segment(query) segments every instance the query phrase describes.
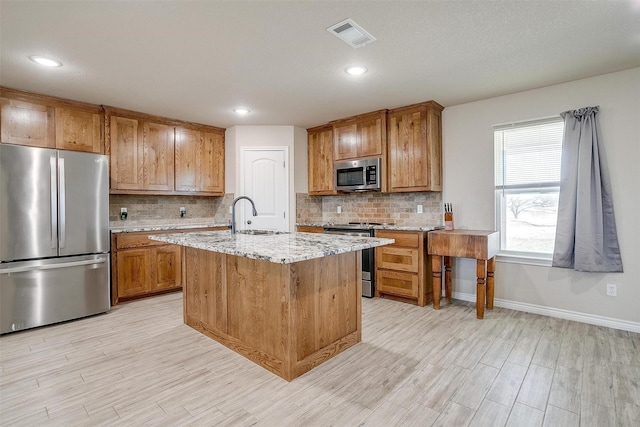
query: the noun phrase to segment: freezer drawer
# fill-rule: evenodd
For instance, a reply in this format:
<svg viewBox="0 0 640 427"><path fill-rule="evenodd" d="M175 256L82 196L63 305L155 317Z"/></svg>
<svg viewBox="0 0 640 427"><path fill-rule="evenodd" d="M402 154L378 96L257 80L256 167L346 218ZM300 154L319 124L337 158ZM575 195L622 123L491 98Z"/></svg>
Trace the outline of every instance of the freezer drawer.
<svg viewBox="0 0 640 427"><path fill-rule="evenodd" d="M0 264L0 333L4 333L41 326L109 311L110 307L109 284L109 254L101 254L43 260Z"/></svg>

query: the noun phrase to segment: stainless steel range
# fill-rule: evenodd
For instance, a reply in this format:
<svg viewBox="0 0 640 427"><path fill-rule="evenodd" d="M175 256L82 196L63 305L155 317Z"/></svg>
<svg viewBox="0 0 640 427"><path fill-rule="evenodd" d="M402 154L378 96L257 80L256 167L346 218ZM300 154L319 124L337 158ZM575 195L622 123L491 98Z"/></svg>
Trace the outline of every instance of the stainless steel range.
<svg viewBox="0 0 640 427"><path fill-rule="evenodd" d="M336 234L357 236L374 237L374 226L385 225L393 225L389 224L363 222L351 222L347 224L335 224L323 226L325 233L330 234ZM374 248L362 250L362 296L372 298L375 292L375 255Z"/></svg>

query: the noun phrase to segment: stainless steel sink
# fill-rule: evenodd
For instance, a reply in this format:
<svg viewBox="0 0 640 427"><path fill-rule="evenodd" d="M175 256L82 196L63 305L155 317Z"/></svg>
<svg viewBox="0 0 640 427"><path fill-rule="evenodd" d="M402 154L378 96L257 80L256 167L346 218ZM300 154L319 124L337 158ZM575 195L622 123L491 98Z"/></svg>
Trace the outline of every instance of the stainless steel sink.
<svg viewBox="0 0 640 427"><path fill-rule="evenodd" d="M288 234L287 232L271 230L259 230L255 229L257 230L240 230L236 231L237 234L258 235L271 235L284 234Z"/></svg>

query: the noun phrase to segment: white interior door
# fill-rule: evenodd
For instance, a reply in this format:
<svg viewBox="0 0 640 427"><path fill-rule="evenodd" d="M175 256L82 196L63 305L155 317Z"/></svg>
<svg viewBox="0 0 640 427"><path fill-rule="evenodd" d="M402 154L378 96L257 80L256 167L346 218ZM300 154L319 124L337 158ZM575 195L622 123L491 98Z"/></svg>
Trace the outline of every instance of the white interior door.
<svg viewBox="0 0 640 427"><path fill-rule="evenodd" d="M241 179L240 192L237 196L245 195L251 198L255 203L258 216L252 216L251 206L248 201L242 200L236 205L237 221L237 229L263 229L283 231L288 231L288 167L287 163L288 151L287 147L275 147L263 148L247 147L241 149Z"/></svg>

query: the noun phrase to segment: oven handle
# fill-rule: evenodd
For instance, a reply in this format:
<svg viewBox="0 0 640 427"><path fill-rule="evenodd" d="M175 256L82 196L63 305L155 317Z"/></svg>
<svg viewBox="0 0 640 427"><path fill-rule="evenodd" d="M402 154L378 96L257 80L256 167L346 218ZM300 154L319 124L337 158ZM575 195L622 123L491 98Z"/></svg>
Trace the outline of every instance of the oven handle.
<svg viewBox="0 0 640 427"><path fill-rule="evenodd" d="M353 236L362 237L371 237L371 235L369 232L353 231L329 230L325 229L324 233L327 234L349 235Z"/></svg>

